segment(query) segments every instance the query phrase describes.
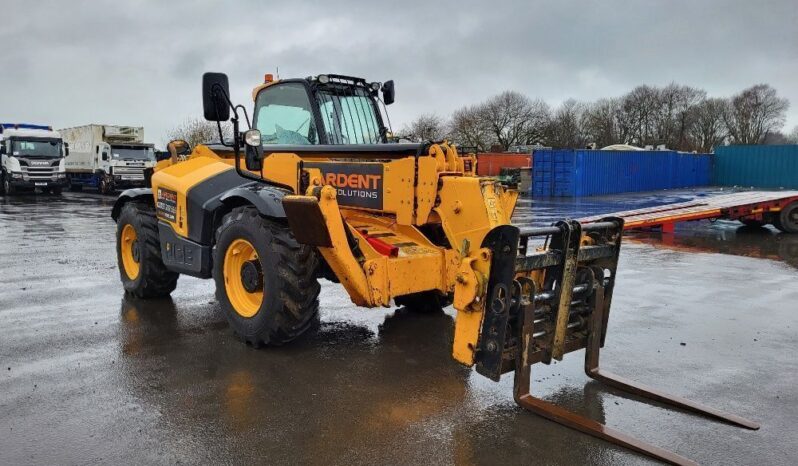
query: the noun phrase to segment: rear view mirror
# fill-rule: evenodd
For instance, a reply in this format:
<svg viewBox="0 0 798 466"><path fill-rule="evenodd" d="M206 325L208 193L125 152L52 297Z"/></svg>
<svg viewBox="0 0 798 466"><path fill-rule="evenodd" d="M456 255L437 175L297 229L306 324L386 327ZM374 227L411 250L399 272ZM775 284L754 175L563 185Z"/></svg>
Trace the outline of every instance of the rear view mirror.
<svg viewBox="0 0 798 466"><path fill-rule="evenodd" d="M69 155L69 143L65 142L64 145L64 155L67 156Z"/></svg>
<svg viewBox="0 0 798 466"><path fill-rule="evenodd" d="M102 161L108 161L109 157L109 155L107 151L103 151L102 154Z"/></svg>
<svg viewBox="0 0 798 466"><path fill-rule="evenodd" d="M203 75L202 85L204 118L209 121L226 121L230 119L229 92L229 83L227 75L223 73L218 73L208 72Z"/></svg>
<svg viewBox="0 0 798 466"><path fill-rule="evenodd" d="M383 101L385 105L389 105L395 102L395 89L393 80L390 80L383 83L382 89Z"/></svg>
<svg viewBox="0 0 798 466"><path fill-rule="evenodd" d="M0 143L0 155L2 155L6 153L6 148L4 144Z"/></svg>

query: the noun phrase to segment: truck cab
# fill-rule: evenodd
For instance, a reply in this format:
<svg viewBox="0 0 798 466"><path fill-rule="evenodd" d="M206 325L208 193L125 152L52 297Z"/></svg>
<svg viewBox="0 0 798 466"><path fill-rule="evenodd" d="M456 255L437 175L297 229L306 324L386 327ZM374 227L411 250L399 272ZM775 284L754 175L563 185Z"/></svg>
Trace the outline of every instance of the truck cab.
<svg viewBox="0 0 798 466"><path fill-rule="evenodd" d="M130 143L100 142L95 148L96 165L103 174L108 178L111 190L123 188L144 186L144 170L154 166L155 160L155 150L153 144Z"/></svg>
<svg viewBox="0 0 798 466"><path fill-rule="evenodd" d="M61 130L65 140L69 142L72 149L66 161L66 169L71 190L80 190L85 187L98 189L102 194L108 194L118 189L140 187L145 185L145 170L155 165L155 150L153 144L143 142L143 128L131 126L101 125L93 124Z"/></svg>
<svg viewBox="0 0 798 466"><path fill-rule="evenodd" d="M68 151L68 147L63 141L61 135L48 126L25 124L17 124L1 123L0 128L0 174L2 191L7 195L12 195L21 190L33 191L38 188L45 192L59 194L66 183L66 176L64 159Z"/></svg>

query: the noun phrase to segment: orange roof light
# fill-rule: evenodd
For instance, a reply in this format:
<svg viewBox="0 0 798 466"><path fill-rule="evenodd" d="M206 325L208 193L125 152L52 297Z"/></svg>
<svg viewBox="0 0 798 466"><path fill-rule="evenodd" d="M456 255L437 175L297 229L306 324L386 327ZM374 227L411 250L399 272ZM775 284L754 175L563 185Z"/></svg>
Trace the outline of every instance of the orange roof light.
<svg viewBox="0 0 798 466"><path fill-rule="evenodd" d="M274 79L273 74L269 73L266 73L264 77L264 82L266 83L270 83L274 81Z"/></svg>

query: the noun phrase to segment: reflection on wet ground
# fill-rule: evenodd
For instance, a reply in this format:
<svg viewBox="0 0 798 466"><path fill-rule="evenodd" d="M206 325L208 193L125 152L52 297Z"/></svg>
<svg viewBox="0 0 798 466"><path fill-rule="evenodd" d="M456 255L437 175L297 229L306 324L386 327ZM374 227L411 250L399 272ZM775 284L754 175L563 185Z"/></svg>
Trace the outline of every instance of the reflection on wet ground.
<svg viewBox="0 0 798 466"><path fill-rule="evenodd" d="M370 310L354 307L339 286L323 281L320 322L314 331L286 347L255 350L234 340L215 301L211 282L182 277L172 299L147 302L123 297L115 266L114 226L108 215L113 200L102 196L65 194L62 199L42 196L0 200L0 454L0 464L172 463L449 464L642 464L647 459L525 413L513 404L511 376L496 384L455 363L450 357L454 310L420 316L402 309ZM798 413L795 306L796 240L771 230L747 231L734 224L700 222L678 228L675 235L637 234L624 245L604 361L612 370L687 397L761 421L763 430L751 433L633 399L585 378L580 355L572 355L559 364L532 368L536 395L704 463L790 464L798 450L798 435L793 425ZM534 224L634 207L641 203L686 200L700 192L667 193L582 200L522 200L515 222Z"/></svg>

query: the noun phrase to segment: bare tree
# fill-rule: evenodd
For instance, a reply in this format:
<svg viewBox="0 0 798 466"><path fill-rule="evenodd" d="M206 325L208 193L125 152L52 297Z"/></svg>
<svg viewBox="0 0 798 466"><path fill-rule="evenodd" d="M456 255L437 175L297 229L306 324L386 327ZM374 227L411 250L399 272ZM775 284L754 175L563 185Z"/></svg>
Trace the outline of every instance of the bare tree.
<svg viewBox="0 0 798 466"><path fill-rule="evenodd" d="M650 144L654 145L660 143L656 125L658 117L659 97L658 90L654 87L643 85L635 88L621 99L621 104L616 116L621 137L624 142L642 146Z"/></svg>
<svg viewBox="0 0 798 466"><path fill-rule="evenodd" d="M797 124L787 136L790 144L798 144L798 126Z"/></svg>
<svg viewBox="0 0 798 466"><path fill-rule="evenodd" d="M711 152L715 148L723 144L727 136L727 130L724 121L724 113L728 103L726 99L718 98L712 98L704 100L700 103L692 108L691 113L691 124L687 131L689 139L690 150L695 150L701 152Z"/></svg>
<svg viewBox="0 0 798 466"><path fill-rule="evenodd" d="M614 144L626 142L619 133L617 118L620 110L620 104L618 99L601 99L591 104L587 105L582 117L582 126L587 143L595 143L599 148Z"/></svg>
<svg viewBox="0 0 798 466"><path fill-rule="evenodd" d="M688 139L688 134L693 122L693 114L692 109L706 98L706 92L696 88L671 83L667 86L657 90L657 105L655 119L654 133L661 144L673 149L686 150L691 149Z"/></svg>
<svg viewBox="0 0 798 466"><path fill-rule="evenodd" d="M490 128L483 117L484 111L481 105L461 107L453 113L449 126L448 132L453 141L462 146L474 148L478 151L487 151L493 145L495 141Z"/></svg>
<svg viewBox="0 0 798 466"><path fill-rule="evenodd" d="M505 150L514 145L528 144L531 138L545 130L548 118L548 106L542 101L538 100L534 102L524 95L515 91L506 91L491 98L480 107L480 116L490 130L497 144Z"/></svg>
<svg viewBox="0 0 798 466"><path fill-rule="evenodd" d="M169 140L181 139L187 141L192 148L198 144L206 144L214 142L219 142L219 130L216 123L197 118L188 119L168 133ZM232 139L232 129L228 123L222 124L223 136L226 142Z"/></svg>
<svg viewBox="0 0 798 466"><path fill-rule="evenodd" d="M731 98L724 115L724 120L733 143L740 144L761 144L769 133L780 130L784 124L789 103L787 99L778 97L775 89L766 84L758 84L742 91Z"/></svg>
<svg viewBox="0 0 798 466"><path fill-rule="evenodd" d="M781 145L792 144L791 140L789 136L780 131L772 131L774 132L767 133L760 144L767 145Z"/></svg>
<svg viewBox="0 0 798 466"><path fill-rule="evenodd" d="M585 146L587 137L582 126L583 118L586 109L585 105L573 99L564 101L561 106L557 108L547 127L546 136L546 141L547 145L557 148L577 148Z"/></svg>
<svg viewBox="0 0 798 466"><path fill-rule="evenodd" d="M439 141L444 139L448 136L447 131L447 124L444 119L435 114L422 114L403 128L400 132L400 136L417 142L434 141Z"/></svg>

